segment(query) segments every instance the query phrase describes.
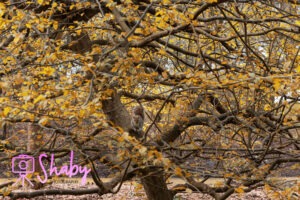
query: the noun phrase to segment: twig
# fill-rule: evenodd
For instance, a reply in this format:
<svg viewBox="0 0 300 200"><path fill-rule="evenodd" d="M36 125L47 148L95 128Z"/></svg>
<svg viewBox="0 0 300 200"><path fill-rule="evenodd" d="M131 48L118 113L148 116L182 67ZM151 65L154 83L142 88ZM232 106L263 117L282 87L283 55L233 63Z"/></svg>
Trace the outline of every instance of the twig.
<svg viewBox="0 0 300 200"><path fill-rule="evenodd" d="M152 3L148 5L146 9L144 11L142 15L139 20L130 31L125 37L125 41L126 40L133 34L135 30L141 22L143 18L144 18L146 14L153 4L155 2L152 2Z"/></svg>
<svg viewBox="0 0 300 200"><path fill-rule="evenodd" d="M99 0L96 0L96 4L97 3L102 16L103 19L104 16L104 12L103 11L100 3Z"/></svg>

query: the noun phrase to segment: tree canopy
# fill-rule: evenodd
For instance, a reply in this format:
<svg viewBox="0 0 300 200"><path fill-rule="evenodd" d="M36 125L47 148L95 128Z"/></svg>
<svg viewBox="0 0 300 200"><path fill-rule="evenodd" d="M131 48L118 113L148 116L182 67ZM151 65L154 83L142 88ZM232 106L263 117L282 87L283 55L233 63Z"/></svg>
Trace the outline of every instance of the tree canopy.
<svg viewBox="0 0 300 200"><path fill-rule="evenodd" d="M127 180L140 179L149 200L161 200L173 199L174 195L187 189L209 195L216 199L225 199L235 192L248 192L260 186L277 191L272 194L276 197L291 195L300 188L296 185L291 190L278 192L277 185L267 178L279 176L287 170L299 171L300 153L299 112L300 86L300 2L296 0L258 1L230 0L140 0L54 0L50 1L42 0L0 0L0 84L1 88L0 109L3 138L1 145L5 154L0 158L2 162L10 162L11 157L23 153L34 155L42 153L54 153L58 157L65 157L71 149L78 153L79 163L88 165L92 170L91 175L97 187L92 189L64 190L56 191L14 192L10 186L2 188L2 195L13 197L32 197L47 194L83 194L96 193L100 195L118 192L118 186ZM132 128L132 107L141 105L145 111L145 121L142 134ZM36 127L27 130L35 149L29 150L16 141L22 140L26 131L21 126ZM110 183L102 182L97 169L101 164L112 171ZM168 179L175 176L186 182L171 188L167 186ZM224 178L224 182L214 186L205 183L212 177ZM7 134L7 127L17 131Z"/></svg>

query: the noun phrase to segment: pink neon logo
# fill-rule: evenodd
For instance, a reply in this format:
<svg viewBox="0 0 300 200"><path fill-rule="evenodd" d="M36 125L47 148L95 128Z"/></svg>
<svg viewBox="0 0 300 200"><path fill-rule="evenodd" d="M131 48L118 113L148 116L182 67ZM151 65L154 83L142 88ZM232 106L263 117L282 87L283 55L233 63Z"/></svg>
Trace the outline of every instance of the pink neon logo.
<svg viewBox="0 0 300 200"><path fill-rule="evenodd" d="M34 172L34 157L28 155L22 154L20 155L12 158L12 172L16 174L19 174L20 177L19 178L16 182L15 184L20 181L22 181L22 186L24 186L25 180L33 186L32 182L26 177L26 175Z"/></svg>
<svg viewBox="0 0 300 200"><path fill-rule="evenodd" d="M55 174L57 176L64 174L71 178L72 177L78 174L78 173L83 175L81 181L81 185L85 185L88 173L92 170L84 166L84 167L74 164L73 163L74 154L71 150L70 156L70 160L69 165L63 165L59 170L55 165L55 161L54 154L51 154L51 159L50 163L49 176L51 176ZM15 184L20 181L22 181L22 186L24 186L24 184L25 180L31 184L33 187L33 185L30 181L26 176L26 175L34 172L34 157L25 154L21 154L21 155L12 158L12 172L16 174L19 174L20 177ZM37 176L38 180L42 183L43 183L47 182L48 178L48 173L42 161L43 159L49 157L44 153L39 156L38 160L45 178L43 179L39 176Z"/></svg>

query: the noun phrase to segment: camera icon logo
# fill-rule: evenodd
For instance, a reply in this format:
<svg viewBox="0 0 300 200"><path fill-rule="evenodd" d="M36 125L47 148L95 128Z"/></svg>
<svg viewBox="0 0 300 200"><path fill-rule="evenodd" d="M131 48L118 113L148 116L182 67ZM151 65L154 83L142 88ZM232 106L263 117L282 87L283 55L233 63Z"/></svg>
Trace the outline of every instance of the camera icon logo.
<svg viewBox="0 0 300 200"><path fill-rule="evenodd" d="M24 154L22 154L12 158L12 172L16 174L19 174L20 177L19 178L15 184L19 182L20 181L22 181L22 186L24 187L25 180L33 186L33 185L30 180L25 176L28 174L33 173L35 168L34 163L34 157Z"/></svg>

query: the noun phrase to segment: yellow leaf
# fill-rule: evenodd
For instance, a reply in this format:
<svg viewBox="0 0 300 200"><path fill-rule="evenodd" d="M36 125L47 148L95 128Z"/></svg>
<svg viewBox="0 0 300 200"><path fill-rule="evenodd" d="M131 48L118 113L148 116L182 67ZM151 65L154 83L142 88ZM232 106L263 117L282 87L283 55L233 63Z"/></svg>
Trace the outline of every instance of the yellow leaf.
<svg viewBox="0 0 300 200"><path fill-rule="evenodd" d="M82 29L79 29L75 31L77 35L81 35Z"/></svg>
<svg viewBox="0 0 300 200"><path fill-rule="evenodd" d="M0 193L3 194L4 197L9 195L11 192L12 191L10 187L4 187L4 188L0 190Z"/></svg>
<svg viewBox="0 0 300 200"><path fill-rule="evenodd" d="M48 123L49 119L46 117L42 118L41 121L40 119L38 123L44 126Z"/></svg>
<svg viewBox="0 0 300 200"><path fill-rule="evenodd" d="M0 9L5 9L6 8L4 3L0 3Z"/></svg>
<svg viewBox="0 0 300 200"><path fill-rule="evenodd" d="M236 187L235 192L239 193L243 193L244 192L242 188L237 188Z"/></svg>
<svg viewBox="0 0 300 200"><path fill-rule="evenodd" d="M0 16L1 18L4 14L6 9L3 3L0 3Z"/></svg>
<svg viewBox="0 0 300 200"><path fill-rule="evenodd" d="M175 170L175 174L179 176L182 176L182 169L178 167L176 167Z"/></svg>
<svg viewBox="0 0 300 200"><path fill-rule="evenodd" d="M37 0L37 3L41 5L44 3L44 0Z"/></svg>
<svg viewBox="0 0 300 200"><path fill-rule="evenodd" d="M58 28L58 23L59 22L55 21L53 23L53 27L56 31Z"/></svg>
<svg viewBox="0 0 300 200"><path fill-rule="evenodd" d="M40 73L42 74L50 76L54 74L53 73L55 72L55 69L51 67L44 67L42 72ZM51 55L51 58L55 57L56 58L54 54L52 57Z"/></svg>
<svg viewBox="0 0 300 200"><path fill-rule="evenodd" d="M162 74L163 78L166 78L164 79L168 78L168 76L167 72L164 71Z"/></svg>
<svg viewBox="0 0 300 200"><path fill-rule="evenodd" d="M267 184L264 186L264 189L267 191L271 191L272 190L270 186Z"/></svg>
<svg viewBox="0 0 300 200"><path fill-rule="evenodd" d="M139 34L142 34L144 30L145 29L139 28L137 28L135 32Z"/></svg>
<svg viewBox="0 0 300 200"><path fill-rule="evenodd" d="M72 10L75 6L75 4L72 4L69 9Z"/></svg>
<svg viewBox="0 0 300 200"><path fill-rule="evenodd" d="M38 97L34 99L34 104L39 102L40 101L45 99L45 97L43 95L39 95Z"/></svg>
<svg viewBox="0 0 300 200"><path fill-rule="evenodd" d="M3 113L3 115L5 118L12 109L11 107L5 107Z"/></svg>
<svg viewBox="0 0 300 200"><path fill-rule="evenodd" d="M28 28L31 28L33 26L29 23L28 22L25 26Z"/></svg>
<svg viewBox="0 0 300 200"><path fill-rule="evenodd" d="M21 33L17 33L19 34L16 34L14 40L13 41L14 43L18 43L22 37L23 35Z"/></svg>
<svg viewBox="0 0 300 200"><path fill-rule="evenodd" d="M208 0L205 2L210 3L217 3L219 1L217 0Z"/></svg>
<svg viewBox="0 0 300 200"><path fill-rule="evenodd" d="M273 79L273 86L276 92L277 90L278 92L278 90L280 87L281 86L280 79Z"/></svg>
<svg viewBox="0 0 300 200"><path fill-rule="evenodd" d="M264 106L264 110L267 111L271 110L271 106L268 104L267 104Z"/></svg>
<svg viewBox="0 0 300 200"><path fill-rule="evenodd" d="M53 2L52 5L53 8L57 7L59 5L55 2Z"/></svg>
<svg viewBox="0 0 300 200"><path fill-rule="evenodd" d="M100 47L95 45L92 47L92 50L91 54L100 54L102 51ZM81 30L80 29L80 31L81 31Z"/></svg>
<svg viewBox="0 0 300 200"><path fill-rule="evenodd" d="M240 193L244 193L244 189L241 187L237 187L239 188L235 188L235 192Z"/></svg>
<svg viewBox="0 0 300 200"><path fill-rule="evenodd" d="M300 73L300 64L297 68L296 66L296 72L299 73Z"/></svg>
<svg viewBox="0 0 300 200"><path fill-rule="evenodd" d="M228 62L226 61L222 61L221 64L224 65L228 64Z"/></svg>
<svg viewBox="0 0 300 200"><path fill-rule="evenodd" d="M162 55L167 55L167 51L166 53L165 49L161 49L157 52Z"/></svg>
<svg viewBox="0 0 300 200"><path fill-rule="evenodd" d="M162 3L166 5L166 4L170 4L173 3L169 0L163 0Z"/></svg>

